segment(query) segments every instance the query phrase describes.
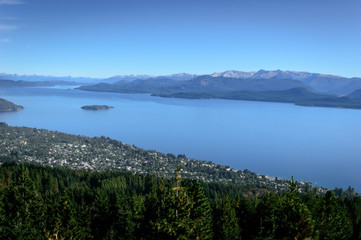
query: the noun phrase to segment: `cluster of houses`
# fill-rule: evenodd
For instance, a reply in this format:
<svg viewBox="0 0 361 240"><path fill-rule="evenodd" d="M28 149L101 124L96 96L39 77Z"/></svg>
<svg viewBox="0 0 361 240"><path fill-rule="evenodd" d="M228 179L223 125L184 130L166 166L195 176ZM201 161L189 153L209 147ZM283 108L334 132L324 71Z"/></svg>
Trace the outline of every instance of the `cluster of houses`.
<svg viewBox="0 0 361 240"><path fill-rule="evenodd" d="M257 174L248 171L236 170L227 166L224 166L207 161L203 161L187 158L183 155L176 157L171 154L165 154L154 151L149 151L141 149L106 138L91 138L71 135L45 130L36 130L29 128L20 128L4 126L0 128L0 157L13 158L22 161L38 163L44 165L68 167L74 169L99 170L115 170L128 171L138 174L145 174L149 173L166 178L175 176L175 172L177 165L181 166L180 175L185 178L197 179L206 182L230 182L240 184L252 184L261 187L275 189L281 191L289 189L289 180L285 180ZM300 190L310 188L310 183L299 181ZM317 188L317 191L325 191L327 189Z"/></svg>

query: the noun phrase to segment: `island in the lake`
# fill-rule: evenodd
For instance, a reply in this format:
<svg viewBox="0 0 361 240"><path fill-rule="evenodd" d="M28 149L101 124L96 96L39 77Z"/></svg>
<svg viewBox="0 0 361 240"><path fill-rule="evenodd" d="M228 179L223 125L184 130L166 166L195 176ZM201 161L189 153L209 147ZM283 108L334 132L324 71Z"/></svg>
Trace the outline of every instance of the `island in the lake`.
<svg viewBox="0 0 361 240"><path fill-rule="evenodd" d="M18 111L24 108L23 106L17 105L4 99L0 98L0 112L9 112Z"/></svg>
<svg viewBox="0 0 361 240"><path fill-rule="evenodd" d="M80 107L84 110L107 110L115 107L104 105L87 105L85 106Z"/></svg>

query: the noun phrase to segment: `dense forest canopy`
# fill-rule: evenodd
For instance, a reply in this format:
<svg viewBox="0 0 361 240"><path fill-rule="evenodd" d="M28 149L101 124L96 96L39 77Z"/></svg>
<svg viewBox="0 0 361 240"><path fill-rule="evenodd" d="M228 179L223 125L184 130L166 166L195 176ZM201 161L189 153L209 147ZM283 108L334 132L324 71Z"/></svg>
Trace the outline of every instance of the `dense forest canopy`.
<svg viewBox="0 0 361 240"><path fill-rule="evenodd" d="M0 168L0 239L7 239L361 239L361 199L347 191L337 197L331 190L324 194L300 194L293 180L288 191L281 194L265 193L257 197L242 197L241 191L237 192L237 185L232 186L218 183L206 183L193 180L180 179L178 168L173 179L165 179L150 175L133 174L128 172L73 170L60 167L47 167L31 164L20 164L5 161Z"/></svg>

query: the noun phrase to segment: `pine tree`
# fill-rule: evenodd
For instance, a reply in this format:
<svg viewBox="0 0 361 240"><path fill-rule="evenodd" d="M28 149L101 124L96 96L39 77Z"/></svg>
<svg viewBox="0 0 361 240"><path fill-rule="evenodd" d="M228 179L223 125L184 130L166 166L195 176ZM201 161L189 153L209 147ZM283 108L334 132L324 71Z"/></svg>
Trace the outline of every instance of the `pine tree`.
<svg viewBox="0 0 361 240"><path fill-rule="evenodd" d="M139 239L141 234L139 232L141 229L141 224L143 220L144 202L144 197L135 195L134 196L126 195L118 195L116 205L117 213L114 228L118 235L119 239Z"/></svg>
<svg viewBox="0 0 361 240"><path fill-rule="evenodd" d="M353 197L355 198L351 199L346 198L345 201L348 207L350 214L351 212L351 217L353 225L353 233L351 239L360 240L361 240L361 198L359 197Z"/></svg>
<svg viewBox="0 0 361 240"><path fill-rule="evenodd" d="M53 225L46 229L45 234L48 239L59 239L63 240L68 239L81 239L82 234L81 230L78 226L75 209L73 204L70 199L68 195L64 194L53 207L56 215Z"/></svg>
<svg viewBox="0 0 361 240"><path fill-rule="evenodd" d="M257 201L258 203L257 199L245 198L243 198L238 201L236 205L236 212L241 232L241 236L243 240L251 240L256 238L260 231L260 224L258 220L260 217L259 213L256 209Z"/></svg>
<svg viewBox="0 0 361 240"><path fill-rule="evenodd" d="M109 230L113 223L113 217L111 216L110 209L110 202L108 196L105 192L98 189L97 190L95 194L95 199L92 208L92 220L91 224L92 234L93 235L95 239L100 239L106 235L108 230Z"/></svg>
<svg viewBox="0 0 361 240"><path fill-rule="evenodd" d="M172 239L189 239L189 234L192 234L193 231L191 227L192 222L190 217L193 203L191 198L187 193L186 188L181 185L181 179L179 173L181 167L177 167L176 174L175 183L173 187L169 189L166 193L163 212L165 214L156 222L157 229L162 233Z"/></svg>
<svg viewBox="0 0 361 240"><path fill-rule="evenodd" d="M311 213L305 204L301 200L298 195L298 191L296 182L292 179L290 189L290 191L283 196L277 210L276 226L275 237L277 239L306 239L314 236L314 225L315 223L312 217Z"/></svg>
<svg viewBox="0 0 361 240"><path fill-rule="evenodd" d="M167 217L168 190L165 184L165 180L163 177L160 181L153 184L151 191L147 196L145 202L145 211L143 223L143 229L142 233L144 238L155 239L168 239L168 235L158 230L158 226L160 220Z"/></svg>
<svg viewBox="0 0 361 240"><path fill-rule="evenodd" d="M212 220L212 212L209 201L206 197L204 193L203 189L198 181L191 185L188 189L188 193L192 199L193 204L190 217L192 221L191 220L191 225L192 229L190 232L190 239L213 239Z"/></svg>
<svg viewBox="0 0 361 240"><path fill-rule="evenodd" d="M316 227L319 232L319 239L337 239L341 240L346 239L350 239L352 235L353 230L352 221L348 214L343 202L338 200L331 191L328 191L322 199L322 200L318 202L317 211L315 215L316 219Z"/></svg>
<svg viewBox="0 0 361 240"><path fill-rule="evenodd" d="M214 220L214 239L229 240L240 239L240 230L237 216L236 215L235 207L228 196L219 201L215 204L213 216Z"/></svg>
<svg viewBox="0 0 361 240"><path fill-rule="evenodd" d="M213 234L211 229L212 221L211 211L208 200L205 196L202 188L199 183L186 187L182 186L181 179L179 175L180 168L178 168L176 172L176 176L175 180L171 186L166 186L164 179L153 189L152 193L148 195L146 206L146 211L145 215L149 222L149 225L152 230L151 239L212 239Z"/></svg>
<svg viewBox="0 0 361 240"><path fill-rule="evenodd" d="M1 201L2 203L0 216L0 239L41 239L45 225L45 210L42 199L39 193L34 190L33 184L30 178L28 169L22 164L18 175L3 192Z"/></svg>
<svg viewBox="0 0 361 240"><path fill-rule="evenodd" d="M256 213L257 217L259 220L256 225L258 229L258 237L261 239L274 239L275 237L276 230L277 224L276 217L277 219L277 214L279 203L280 197L270 193L265 195L258 201L257 200Z"/></svg>

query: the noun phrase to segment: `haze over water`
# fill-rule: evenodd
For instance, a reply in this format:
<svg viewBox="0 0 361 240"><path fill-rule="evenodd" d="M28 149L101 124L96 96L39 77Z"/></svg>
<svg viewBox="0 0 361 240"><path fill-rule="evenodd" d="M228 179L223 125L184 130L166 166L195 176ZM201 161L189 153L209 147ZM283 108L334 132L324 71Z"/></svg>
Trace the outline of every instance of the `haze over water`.
<svg viewBox="0 0 361 240"><path fill-rule="evenodd" d="M0 114L0 120L12 126L21 126L41 128L88 136L105 136L146 149L153 149L165 153L182 154L201 160L208 160L238 169L247 169L257 173L276 177L287 178L294 176L296 180L305 180L317 185L333 188L340 187L347 188L350 184L356 191L361 192L361 126L361 110L300 107L291 104L224 100L195 100L159 98L141 94L127 94L87 92L73 89L49 88L20 88L18 89L0 89L0 96L19 105L23 105L25 109L18 112ZM102 104L114 106L114 109L103 111L89 111L81 110L82 105Z"/></svg>

